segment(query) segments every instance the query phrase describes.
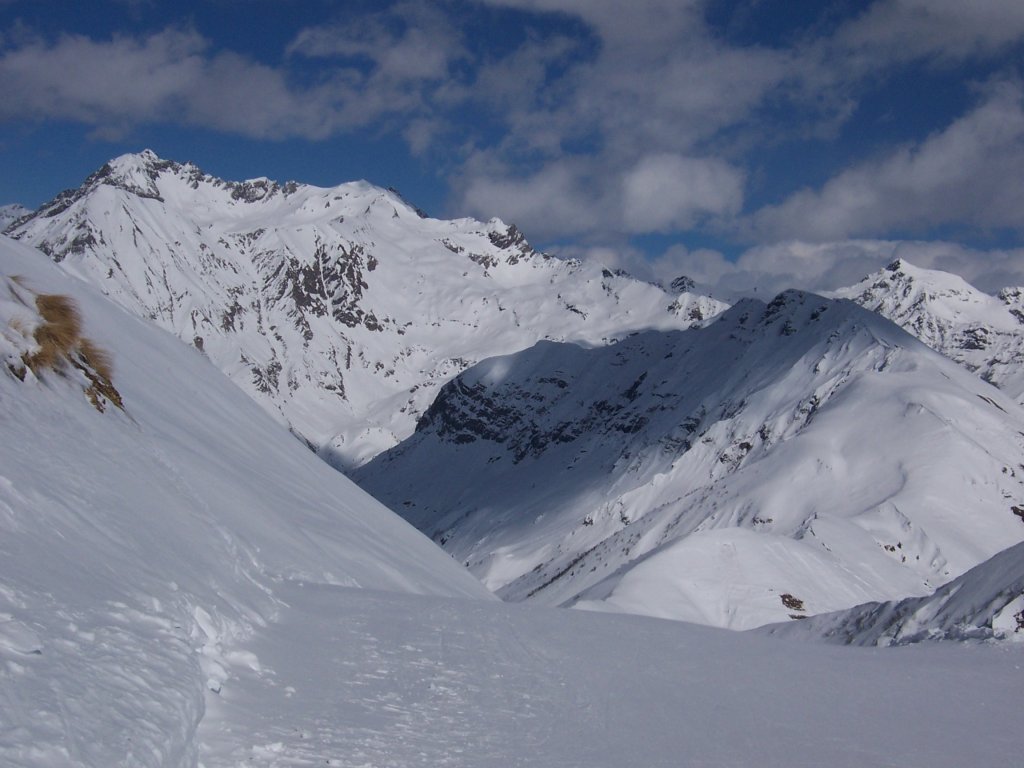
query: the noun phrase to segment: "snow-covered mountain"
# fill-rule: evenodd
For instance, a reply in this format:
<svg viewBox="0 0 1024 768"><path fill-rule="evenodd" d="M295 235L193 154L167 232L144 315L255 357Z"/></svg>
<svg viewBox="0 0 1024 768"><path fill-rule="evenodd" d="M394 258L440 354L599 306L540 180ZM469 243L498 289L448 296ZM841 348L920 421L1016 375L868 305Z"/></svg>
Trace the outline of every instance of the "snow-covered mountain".
<svg viewBox="0 0 1024 768"><path fill-rule="evenodd" d="M0 237L0 765L22 768L211 768L369 765L407 768L440 764L455 768L676 766L681 764L881 766L897 755L906 768L952 768L968 764L1011 765L1020 753L1018 720L1024 698L1007 649L914 647L899 653L860 653L824 644L793 643L671 622L500 603L432 544L313 456L197 352L108 301L89 286L68 277L37 251ZM103 400L89 391L107 375Z"/></svg>
<svg viewBox="0 0 1024 768"><path fill-rule="evenodd" d="M8 204L0 206L0 232L5 229L18 219L32 212L20 204Z"/></svg>
<svg viewBox="0 0 1024 768"><path fill-rule="evenodd" d="M192 348L109 302L85 284L68 277L36 250L0 236L0 704L0 765L194 766L197 755L196 728L205 711L204 691L229 689L234 673L258 662L238 648L286 607L276 590L295 582L494 600L479 583L428 540L305 449ZM100 370L114 371L106 400L89 393ZM68 353L42 355L56 339Z"/></svg>
<svg viewBox="0 0 1024 768"><path fill-rule="evenodd" d="M1018 722L1024 695L1004 649L914 647L902 653L860 653L824 644L794 643L670 622L499 603L435 546L314 457L194 350L127 313L60 271L38 252L0 237L0 714L0 765L22 768L210 768L375 765L398 768L443 765L455 768L676 766L680 764L881 766L894 754L908 768L1011 764L1019 753ZM45 325L58 323L53 294L75 300L81 324L65 359L40 357ZM97 408L81 354L101 366L105 350L120 403Z"/></svg>
<svg viewBox="0 0 1024 768"><path fill-rule="evenodd" d="M639 333L609 347L591 348L544 342L522 353L483 361L444 387L411 438L353 473L357 482L431 536L504 598L649 614L741 629L860 604L927 593L1024 537L1024 414L1012 400L916 340L887 319L849 303L791 290L767 304L745 299L703 329Z"/></svg>
<svg viewBox="0 0 1024 768"><path fill-rule="evenodd" d="M560 260L534 251L515 226L467 219L444 221L427 218L395 194L360 181L328 189L264 179L225 183L193 166L164 160L147 151L113 159L77 189L65 192L10 230L9 235L42 249L68 271L95 284L131 312L150 319L200 349L235 382L338 467L354 466L408 435L442 383L481 358L523 349L544 338L600 344L638 328L677 328L702 323L725 305L684 291L673 292L588 264Z"/></svg>
<svg viewBox="0 0 1024 768"><path fill-rule="evenodd" d="M943 271L923 269L899 259L857 284L835 292L836 297L849 299L892 320L925 343L1006 392L1020 403L1024 399L1024 288L1016 287L1004 288L996 297L979 291L958 276Z"/></svg>
<svg viewBox="0 0 1024 768"><path fill-rule="evenodd" d="M1018 544L998 554L927 596L882 603L870 603L839 612L811 617L804 622L766 627L763 632L784 636L816 639L823 637L832 642L856 645L904 645L929 640L1024 640L1024 544Z"/></svg>

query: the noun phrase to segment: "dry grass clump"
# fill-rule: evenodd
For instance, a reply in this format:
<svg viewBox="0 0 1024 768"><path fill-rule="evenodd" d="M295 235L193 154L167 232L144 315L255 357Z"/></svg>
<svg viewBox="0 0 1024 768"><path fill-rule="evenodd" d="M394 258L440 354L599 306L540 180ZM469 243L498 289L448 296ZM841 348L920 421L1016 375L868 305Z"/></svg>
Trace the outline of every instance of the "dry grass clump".
<svg viewBox="0 0 1024 768"><path fill-rule="evenodd" d="M36 307L44 321L33 333L38 349L24 361L35 372L46 369L55 370L63 360L69 360L81 344L81 317L75 304L69 297L53 294L41 294L36 297Z"/></svg>
<svg viewBox="0 0 1024 768"><path fill-rule="evenodd" d="M33 334L37 349L22 356L23 364L37 375L48 370L63 374L66 364L81 371L90 382L85 391L90 401L100 412L104 410L107 401L124 410L122 397L112 383L113 373L112 359L110 354L82 335L82 321L77 306L71 298L56 294L37 294L35 298L35 306L43 322L36 327Z"/></svg>

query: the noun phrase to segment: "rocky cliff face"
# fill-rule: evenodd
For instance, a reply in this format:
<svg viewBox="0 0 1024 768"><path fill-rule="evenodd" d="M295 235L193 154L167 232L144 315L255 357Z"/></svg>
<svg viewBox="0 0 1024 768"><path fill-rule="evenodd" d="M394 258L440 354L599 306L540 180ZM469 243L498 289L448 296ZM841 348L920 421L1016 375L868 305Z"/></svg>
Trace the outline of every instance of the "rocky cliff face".
<svg viewBox="0 0 1024 768"><path fill-rule="evenodd" d="M9 234L44 251L70 272L92 282L129 311L150 319L196 347L281 421L340 468L355 466L408 435L440 385L482 357L519 350L545 338L603 344L639 328L683 328L702 323L725 307L719 302L681 290L670 291L587 264L561 260L534 251L520 231L499 221L428 219L394 193L360 181L328 189L261 179L233 183L214 178L192 165L165 160L148 151L116 158L90 176L80 188L63 193L9 229Z"/></svg>

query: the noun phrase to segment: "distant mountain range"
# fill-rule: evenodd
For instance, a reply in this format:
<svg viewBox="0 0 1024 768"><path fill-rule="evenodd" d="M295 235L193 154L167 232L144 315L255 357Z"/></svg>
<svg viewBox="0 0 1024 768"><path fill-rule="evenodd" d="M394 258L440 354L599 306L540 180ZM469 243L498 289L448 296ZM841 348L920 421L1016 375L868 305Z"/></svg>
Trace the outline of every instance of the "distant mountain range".
<svg viewBox="0 0 1024 768"><path fill-rule="evenodd" d="M706 321L726 305L683 289L669 291L593 265L557 259L533 250L518 229L498 221L428 219L395 193L359 181L328 189L260 179L232 183L209 176L194 165L171 162L146 151L113 159L76 189L64 192L7 230L9 235L44 251L68 271L93 283L132 313L149 319L201 350L238 385L331 462L342 468L355 466L408 436L442 383L484 357L520 350L544 338L602 344L641 328L683 328Z"/></svg>
<svg viewBox="0 0 1024 768"><path fill-rule="evenodd" d="M7 232L94 285L132 313L153 321L196 348L291 431L438 542L505 598L643 613L740 628L878 601L924 595L1024 537L1024 419L1017 402L1024 394L1024 292L1014 287L988 297L955 276L898 262L829 298L791 290L767 304L747 299L732 307L697 293L684 275L663 288L589 263L562 260L534 251L520 231L499 221L433 220L392 192L359 181L328 189L260 179L232 183L146 151L117 158L34 212L7 210Z"/></svg>
<svg viewBox="0 0 1024 768"><path fill-rule="evenodd" d="M1012 647L926 647L928 639L990 644L1024 637L1024 414L1013 389L1011 299L938 292L949 277L897 263L854 292L857 298L927 330L953 305L962 310L936 337L1004 392L852 301L787 290L769 303L745 300L730 308L697 294L682 276L665 289L616 273L535 253L514 226L425 219L395 194L360 182L327 190L261 180L228 183L148 153L119 158L36 212L12 211L0 254L0 766L148 766L328 765L595 766L706 764L812 765L1010 765L1019 754L1020 689ZM659 616L756 631L733 633L688 624L547 608L545 604ZM433 538L429 539L305 448L297 434ZM917 645L892 654L780 641L763 635L861 645ZM503 605L463 565L503 597L541 605ZM910 291L912 312L894 297Z"/></svg>
<svg viewBox="0 0 1024 768"><path fill-rule="evenodd" d="M869 646L906 645L928 641L985 641L1024 638L1024 544L1017 544L1001 552L927 596L880 603L868 603L843 611L811 617L805 622L769 626L760 631L766 634L809 640L825 639L838 644Z"/></svg>

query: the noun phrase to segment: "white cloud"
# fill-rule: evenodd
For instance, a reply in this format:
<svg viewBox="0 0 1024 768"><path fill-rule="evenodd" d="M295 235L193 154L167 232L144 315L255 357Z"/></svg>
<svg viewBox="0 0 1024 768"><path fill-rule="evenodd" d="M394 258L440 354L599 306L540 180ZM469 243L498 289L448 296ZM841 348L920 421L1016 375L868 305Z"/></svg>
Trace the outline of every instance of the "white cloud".
<svg viewBox="0 0 1024 768"><path fill-rule="evenodd" d="M404 2L372 15L351 17L340 23L306 28L299 32L286 50L290 54L322 58L341 57L363 57L374 65L373 75L378 81L407 82L442 79L448 76L451 63L466 56L458 27L437 9L419 4Z"/></svg>
<svg viewBox="0 0 1024 768"><path fill-rule="evenodd" d="M692 227L704 215L734 214L741 208L743 197L743 174L725 162L716 159L687 157L671 154L658 154L644 157L624 175L622 208L625 228L632 232L672 231Z"/></svg>
<svg viewBox="0 0 1024 768"><path fill-rule="evenodd" d="M818 190L803 189L778 205L766 207L752 216L751 233L757 239L807 238L821 240L913 230L924 231L930 227L953 225L1024 230L1024 187L1019 183L1024 174L1024 94L1019 83L1002 83L994 87L982 104L944 129L922 141L839 173Z"/></svg>
<svg viewBox="0 0 1024 768"><path fill-rule="evenodd" d="M948 61L989 54L1021 40L1024 35L1024 4L1016 0L879 0L838 30L834 43L849 56L856 55L861 65L877 67L881 64L929 56ZM867 59L874 59L873 66Z"/></svg>
<svg viewBox="0 0 1024 768"><path fill-rule="evenodd" d="M511 178L493 168L474 168L464 183L460 207L482 218L497 216L508 222L522 225L528 222L530 237L542 239L557 235L582 233L600 227L603 203L585 184L577 168L570 162L550 163L540 172L525 178Z"/></svg>
<svg viewBox="0 0 1024 768"><path fill-rule="evenodd" d="M428 37L429 29L408 29L393 41L368 38L358 42L329 36L326 30L308 30L301 37L309 50L325 56L330 41L354 54L364 52L375 55L375 67L369 74L347 65L325 64L311 86L297 84L287 68L269 66L228 50L214 52L210 42L192 29L170 28L143 38L120 36L98 41L81 35L64 35L51 42L21 33L17 41L0 51L0 119L71 120L92 126L99 135L121 135L140 125L155 123L195 125L256 138L275 139L290 137L320 139L397 116L407 119L426 113L427 89L443 89L443 70L456 49L445 45L445 39Z"/></svg>
<svg viewBox="0 0 1024 768"><path fill-rule="evenodd" d="M690 251L679 246L672 247L651 263L652 272L661 279L683 274L704 285L716 296L756 295L762 298L770 297L788 287L820 292L833 290L853 284L899 257L919 267L944 270L959 275L983 291L994 293L1004 286L1024 284L1024 249L990 250L972 249L959 244L938 241L848 240L824 243L792 241L750 248L731 262L715 251Z"/></svg>

